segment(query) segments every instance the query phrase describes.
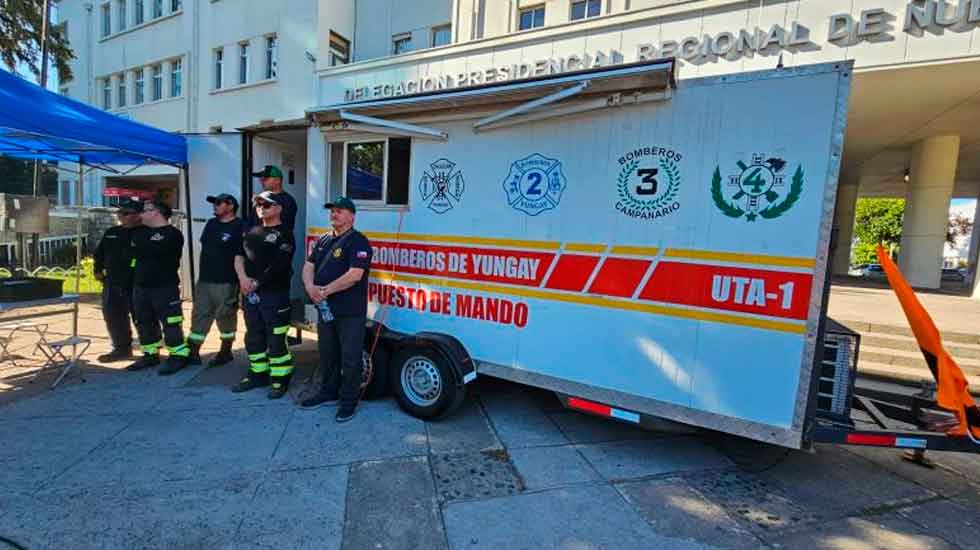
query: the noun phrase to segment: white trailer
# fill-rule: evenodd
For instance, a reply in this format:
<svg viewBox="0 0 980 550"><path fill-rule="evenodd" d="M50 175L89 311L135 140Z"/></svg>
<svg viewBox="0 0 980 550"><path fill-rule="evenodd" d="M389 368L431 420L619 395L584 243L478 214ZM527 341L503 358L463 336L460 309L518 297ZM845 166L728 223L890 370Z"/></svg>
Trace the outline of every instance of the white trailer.
<svg viewBox="0 0 980 550"><path fill-rule="evenodd" d="M900 434L890 425L860 427L850 417L858 348L857 335L825 318L832 225L851 79L851 62L829 63L676 82L674 60L666 59L465 87L417 93L317 107L308 111L306 212L307 246L331 229L325 199L342 193L357 201L356 227L368 236L374 249L369 284L369 327L364 356L376 382L387 382L405 411L425 419L450 414L464 398L467 385L482 374L552 390L571 408L642 426L660 417L798 449L817 440L921 448L955 448L959 443L939 434ZM317 311L307 302L300 325L313 329Z"/></svg>

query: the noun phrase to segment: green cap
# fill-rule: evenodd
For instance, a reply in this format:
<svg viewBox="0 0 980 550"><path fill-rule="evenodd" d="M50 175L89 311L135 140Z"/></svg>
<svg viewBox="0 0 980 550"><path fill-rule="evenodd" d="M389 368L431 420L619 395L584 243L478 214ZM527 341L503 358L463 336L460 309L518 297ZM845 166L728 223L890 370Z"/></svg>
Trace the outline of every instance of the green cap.
<svg viewBox="0 0 980 550"><path fill-rule="evenodd" d="M266 165L262 171L252 173L252 177L262 178L266 178L270 177L282 179L283 178L283 174L280 168L274 165Z"/></svg>
<svg viewBox="0 0 980 550"><path fill-rule="evenodd" d="M350 199L346 197L340 196L325 204L324 207L328 209L335 208L339 208L346 209L352 212L352 213L356 213L356 207L354 202Z"/></svg>

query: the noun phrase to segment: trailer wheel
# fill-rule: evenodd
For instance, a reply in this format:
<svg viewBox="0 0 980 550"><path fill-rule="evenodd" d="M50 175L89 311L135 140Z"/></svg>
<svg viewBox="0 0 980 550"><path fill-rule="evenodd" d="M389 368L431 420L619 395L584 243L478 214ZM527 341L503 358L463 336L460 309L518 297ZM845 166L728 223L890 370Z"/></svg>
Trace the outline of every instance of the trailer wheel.
<svg viewBox="0 0 980 550"><path fill-rule="evenodd" d="M430 419L451 413L462 402L466 390L457 387L454 375L448 361L440 353L429 348L413 345L402 349L390 364L391 384L398 403L405 412L419 418Z"/></svg>
<svg viewBox="0 0 980 550"><path fill-rule="evenodd" d="M389 353L386 347L382 345L378 345L373 354L369 353L370 344L366 344L365 348L362 353L362 358L364 365L364 374L366 375L370 372L370 380L366 382L365 387L362 389L364 398L370 400L381 398L387 393L389 377L388 375L389 363Z"/></svg>

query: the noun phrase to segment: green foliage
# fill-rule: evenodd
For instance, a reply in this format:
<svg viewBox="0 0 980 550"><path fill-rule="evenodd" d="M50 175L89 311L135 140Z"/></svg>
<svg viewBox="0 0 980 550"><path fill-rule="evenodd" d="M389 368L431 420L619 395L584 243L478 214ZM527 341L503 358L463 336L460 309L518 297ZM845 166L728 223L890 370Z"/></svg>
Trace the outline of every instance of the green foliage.
<svg viewBox="0 0 980 550"><path fill-rule="evenodd" d="M69 294L75 294L76 288L75 266L68 269L56 268L50 268L41 266L30 274L39 278L63 280L63 292ZM98 294L102 292L102 284L94 276L94 259L90 257L82 259L82 270L80 278L78 292L82 294ZM0 268L0 278L11 277L11 271L5 268Z"/></svg>
<svg viewBox="0 0 980 550"><path fill-rule="evenodd" d="M25 66L39 80L41 69L41 39L43 16L43 2L39 0L0 0L0 60L13 72L20 66ZM58 71L59 80L63 83L73 79L69 63L75 57L70 45L63 25L54 25L48 24L49 63Z"/></svg>
<svg viewBox="0 0 980 550"><path fill-rule="evenodd" d="M885 245L886 249L896 249L900 243L905 205L905 199L865 198L859 198L856 205L854 235L858 240L853 252L856 263L877 263L876 246L880 243Z"/></svg>

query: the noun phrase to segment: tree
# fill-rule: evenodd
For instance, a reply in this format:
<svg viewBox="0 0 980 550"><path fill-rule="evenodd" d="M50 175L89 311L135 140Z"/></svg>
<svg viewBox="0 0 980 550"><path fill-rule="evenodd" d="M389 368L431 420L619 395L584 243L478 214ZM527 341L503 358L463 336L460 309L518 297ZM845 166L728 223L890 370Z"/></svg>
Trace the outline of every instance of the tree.
<svg viewBox="0 0 980 550"><path fill-rule="evenodd" d="M20 67L26 67L39 81L41 72L42 30L44 4L43 0L0 0L0 58L11 71L15 71ZM63 26L55 26L48 24L48 50L52 66L57 70L60 82L67 82L73 77L69 62L75 58Z"/></svg>
<svg viewBox="0 0 980 550"><path fill-rule="evenodd" d="M951 246L956 246L958 238L967 236L971 234L973 226L973 222L965 216L959 213L950 216L946 240Z"/></svg>
<svg viewBox="0 0 980 550"><path fill-rule="evenodd" d="M894 253L901 241L903 217L905 206L905 199L859 198L855 210L855 221L854 234L858 241L854 251L854 255L856 263L877 263L876 246L880 243Z"/></svg>

